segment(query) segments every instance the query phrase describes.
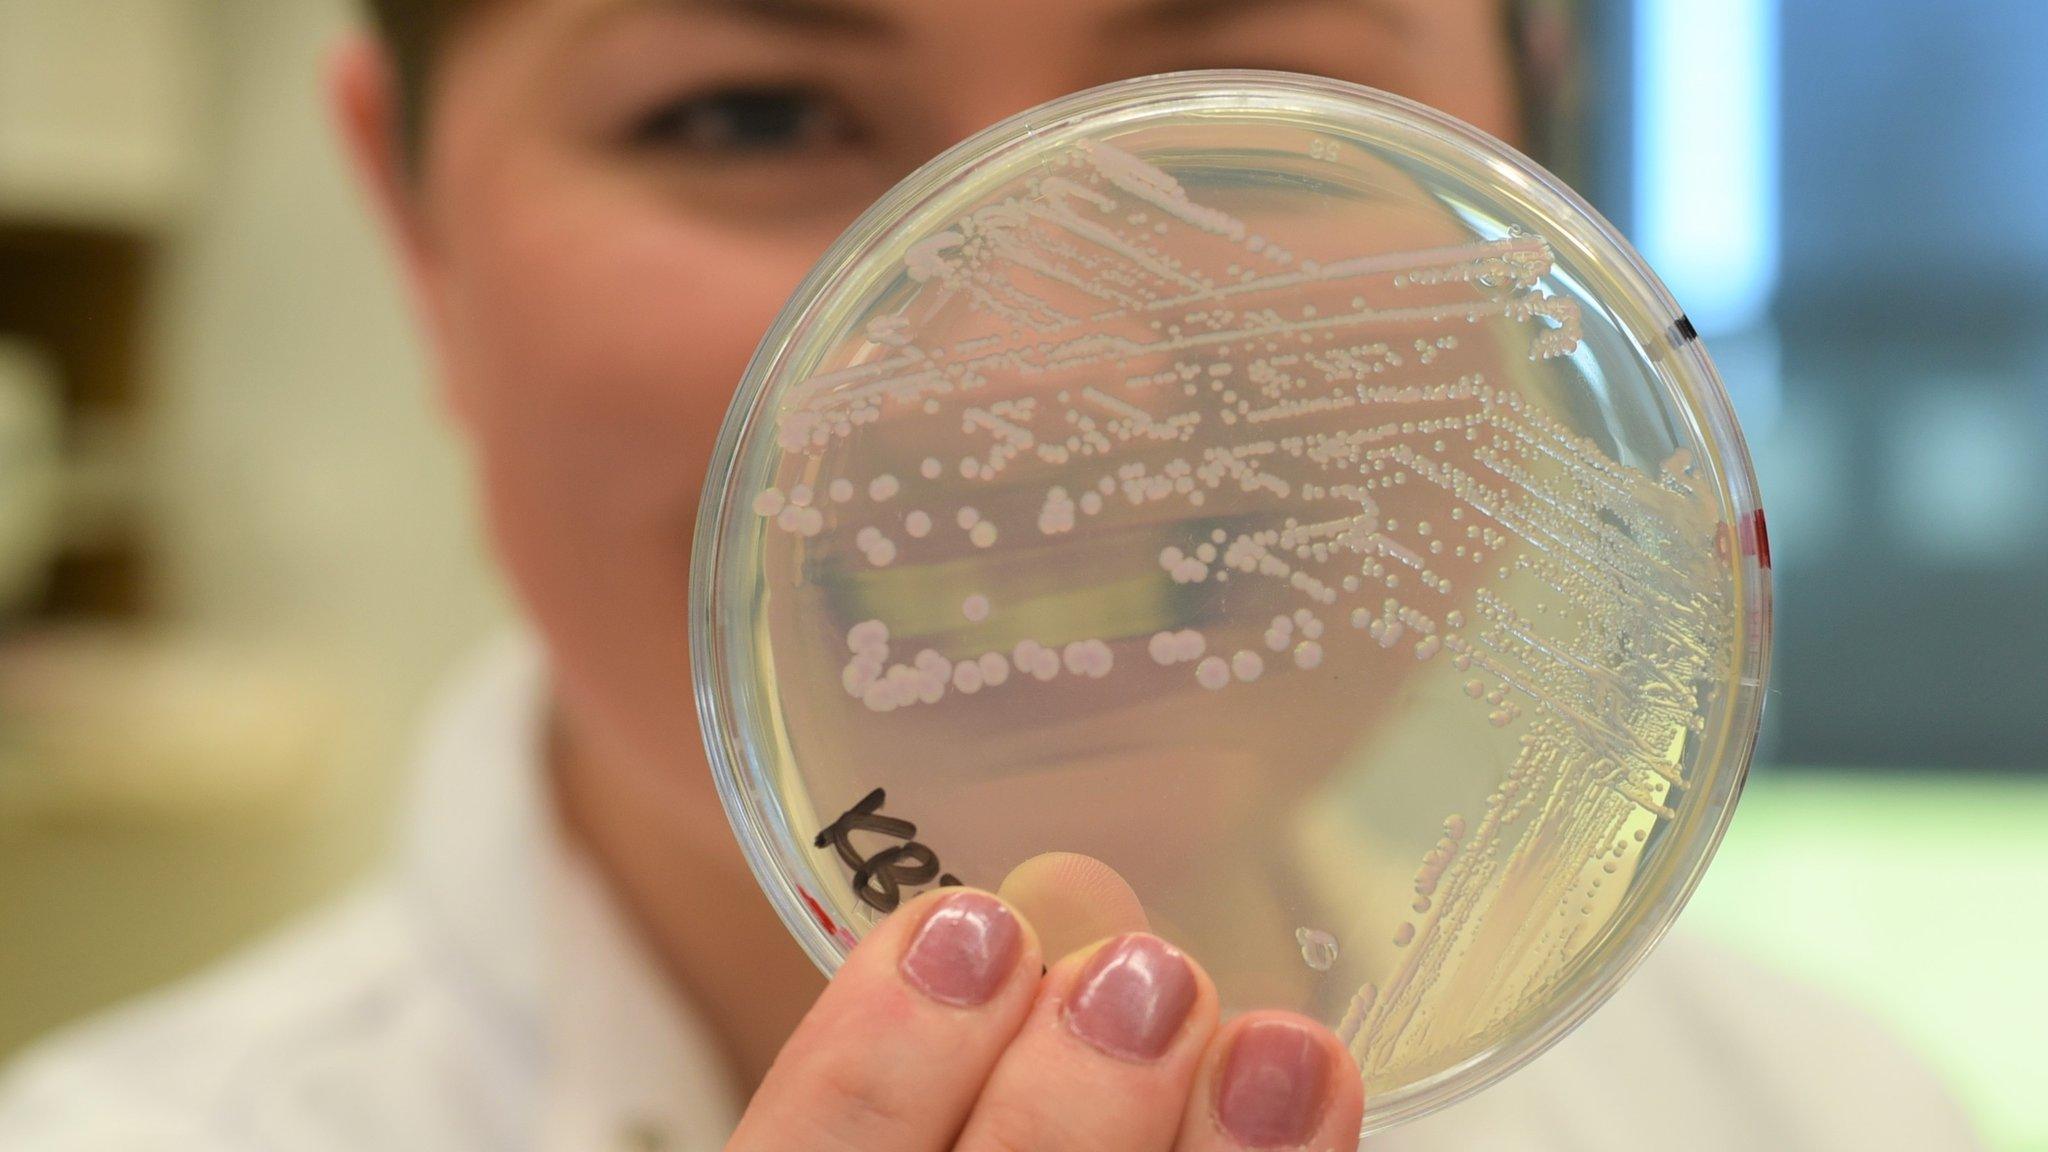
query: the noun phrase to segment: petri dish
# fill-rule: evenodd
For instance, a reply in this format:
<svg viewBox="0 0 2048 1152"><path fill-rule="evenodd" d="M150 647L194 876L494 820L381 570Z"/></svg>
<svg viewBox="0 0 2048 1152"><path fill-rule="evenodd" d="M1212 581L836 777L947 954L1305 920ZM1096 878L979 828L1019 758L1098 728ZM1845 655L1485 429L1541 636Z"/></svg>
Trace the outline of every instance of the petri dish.
<svg viewBox="0 0 2048 1152"><path fill-rule="evenodd" d="M1096 856L1128 879L1158 931L1204 963L1229 1011L1278 1006L1324 1019L1349 1043L1369 1088L1368 1132L1438 1108L1516 1069L1583 1020L1647 954L1695 885L1730 817L1755 741L1768 662L1770 559L1752 471L1726 395L1690 322L1626 242L1563 184L1499 141L1424 107L1366 88L1291 74L1230 71L1143 77L1060 99L984 131L912 174L850 228L804 282L760 345L724 426L697 531L691 621L698 704L720 792L750 864L794 935L828 972L887 910L935 884L994 886L1017 864L1049 850Z"/></svg>

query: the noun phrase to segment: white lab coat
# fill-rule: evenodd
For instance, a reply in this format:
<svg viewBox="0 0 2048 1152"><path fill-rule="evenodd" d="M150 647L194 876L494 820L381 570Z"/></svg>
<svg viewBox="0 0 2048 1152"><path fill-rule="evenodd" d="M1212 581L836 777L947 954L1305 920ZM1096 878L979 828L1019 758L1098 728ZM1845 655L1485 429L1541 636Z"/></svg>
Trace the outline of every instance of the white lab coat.
<svg viewBox="0 0 2048 1152"><path fill-rule="evenodd" d="M661 977L594 874L556 836L546 805L540 754L545 682L534 646L521 640L494 651L445 709L424 750L421 789L403 862L356 895L225 967L71 1032L20 1060L0 1086L0 1151L175 1150L182 1152L707 1152L721 1146L741 1106L698 1020ZM1963 1120L1935 1082L1873 1023L1801 987L1679 935L1667 941L1618 995L1572 1036L1504 1082L1451 1109L1374 1139L1372 1152L1728 1152L1825 1150L1943 1152L1976 1147Z"/></svg>

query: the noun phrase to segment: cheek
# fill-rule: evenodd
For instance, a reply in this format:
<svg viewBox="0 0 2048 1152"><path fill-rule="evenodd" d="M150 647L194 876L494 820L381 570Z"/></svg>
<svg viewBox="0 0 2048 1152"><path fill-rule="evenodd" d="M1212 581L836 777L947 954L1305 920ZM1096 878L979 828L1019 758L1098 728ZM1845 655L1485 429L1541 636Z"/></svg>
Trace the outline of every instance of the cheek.
<svg viewBox="0 0 2048 1152"><path fill-rule="evenodd" d="M682 613L686 599L691 529L717 431L759 337L830 237L793 233L742 235L705 226L642 194L572 172L557 179L475 178L462 186L479 191L441 220L438 296L444 370L479 467L491 533L514 585L546 636L565 712L598 744L630 758L661 765L694 742L687 714L672 707L690 666Z"/></svg>
<svg viewBox="0 0 2048 1152"><path fill-rule="evenodd" d="M607 187L527 184L451 224L448 230L452 383L492 473L522 486L543 484L575 514L607 519L656 513L666 520L694 508L718 429L757 341L829 237L742 235L703 226L658 202Z"/></svg>

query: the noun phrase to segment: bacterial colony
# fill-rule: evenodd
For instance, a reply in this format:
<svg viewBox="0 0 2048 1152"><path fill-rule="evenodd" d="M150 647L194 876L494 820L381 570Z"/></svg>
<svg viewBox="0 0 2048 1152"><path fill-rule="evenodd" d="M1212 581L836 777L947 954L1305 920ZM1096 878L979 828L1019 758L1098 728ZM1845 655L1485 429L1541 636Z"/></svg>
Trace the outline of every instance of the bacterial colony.
<svg viewBox="0 0 2048 1152"><path fill-rule="evenodd" d="M1451 677L1468 723L1501 734L1499 772L1468 805L1427 814L1435 839L1403 865L1401 904L1351 917L1375 925L1373 979L1313 990L1307 1003L1338 1025L1372 1079L1458 1060L1556 991L1575 958L1617 920L1624 891L1683 800L1704 711L1732 661L1727 538L1713 490L1681 448L1644 461L1587 433L1557 383L1584 375L1580 303L1552 288L1553 252L1541 237L1520 232L1346 255L1344 236L1254 227L1243 214L1204 204L1168 172L1110 144L1085 142L993 193L908 247L872 314L770 413L781 459L750 501L768 542L801 568L888 571L923 565L1063 565L1091 535L1199 606L1161 626L1077 636L1017 635L998 589L975 587L940 606L960 640L949 652L882 614L846 621L833 692L892 723L976 697L1022 698L1081 680L1199 694L1219 708L1262 681L1354 675L1361 693L1427 676ZM1361 940L1326 922L1290 925L1304 980L1340 976Z"/></svg>

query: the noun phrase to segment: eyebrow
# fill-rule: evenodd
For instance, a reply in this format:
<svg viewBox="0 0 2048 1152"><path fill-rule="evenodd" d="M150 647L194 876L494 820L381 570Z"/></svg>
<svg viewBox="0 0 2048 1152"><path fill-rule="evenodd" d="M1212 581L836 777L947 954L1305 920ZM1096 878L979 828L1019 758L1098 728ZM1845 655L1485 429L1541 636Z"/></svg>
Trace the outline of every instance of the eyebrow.
<svg viewBox="0 0 2048 1152"><path fill-rule="evenodd" d="M1407 32L1412 14L1394 0L1149 0L1131 10L1110 16L1108 23L1115 30L1189 32L1270 9L1343 4L1399 33ZM709 12L782 26L793 30L881 39L899 34L898 21L883 13L839 0L641 0L652 6Z"/></svg>
<svg viewBox="0 0 2048 1152"><path fill-rule="evenodd" d="M1296 7L1327 6L1340 3L1382 23L1392 32L1403 33L1408 30L1412 14L1393 0L1151 0L1133 10L1114 17L1112 23L1120 28L1174 31L1197 31L1226 20L1237 19L1269 9Z"/></svg>
<svg viewBox="0 0 2048 1152"><path fill-rule="evenodd" d="M799 31L857 36L869 39L878 39L895 35L899 30L896 22L880 12L832 0L651 0L654 6L708 12L776 25Z"/></svg>

